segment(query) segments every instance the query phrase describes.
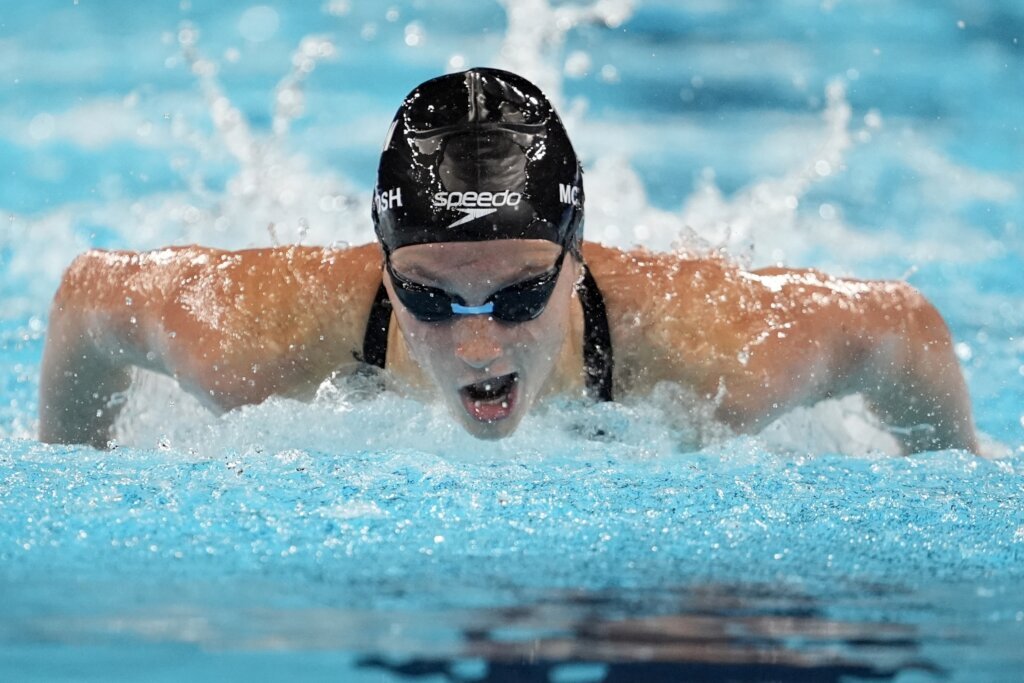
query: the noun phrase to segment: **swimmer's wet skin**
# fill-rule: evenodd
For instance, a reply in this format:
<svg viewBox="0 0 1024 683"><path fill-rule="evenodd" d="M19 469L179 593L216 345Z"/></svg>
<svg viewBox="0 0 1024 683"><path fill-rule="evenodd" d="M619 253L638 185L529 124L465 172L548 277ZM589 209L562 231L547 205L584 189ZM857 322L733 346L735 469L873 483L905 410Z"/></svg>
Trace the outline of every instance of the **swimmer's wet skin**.
<svg viewBox="0 0 1024 683"><path fill-rule="evenodd" d="M620 250L583 242L584 192L580 167L563 125L543 94L529 82L506 71L475 69L425 82L406 97L388 132L371 209L379 243L346 249L291 247L230 252L200 247L180 247L145 253L91 251L70 265L54 301L40 378L40 437L43 441L106 445L118 409L111 397L129 387L132 365L167 374L217 412L279 396L310 397L325 377L357 369L361 360L383 366L404 385L442 399L465 429L479 438L499 438L512 432L539 397L554 393L587 394L598 400L648 392L661 381L677 382L706 398L720 420L741 431L755 431L789 409L831 397L861 392L908 452L944 448L977 449L968 396L947 329L936 309L906 283L836 279L814 271L774 268L750 272L719 259Z"/></svg>

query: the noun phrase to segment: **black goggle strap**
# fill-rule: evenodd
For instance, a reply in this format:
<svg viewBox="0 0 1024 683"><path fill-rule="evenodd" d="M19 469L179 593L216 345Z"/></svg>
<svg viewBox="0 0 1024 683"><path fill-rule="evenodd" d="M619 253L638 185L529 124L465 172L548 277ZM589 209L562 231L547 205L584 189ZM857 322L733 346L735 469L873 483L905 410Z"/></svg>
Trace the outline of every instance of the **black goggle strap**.
<svg viewBox="0 0 1024 683"><path fill-rule="evenodd" d="M546 137L545 124L478 124L470 128L466 124L462 123L428 130L420 130L408 129L406 134L411 144L415 145L417 151L422 154L431 155L437 153L451 135L456 133L475 132L493 132L506 135L517 145L525 151L530 148L537 139Z"/></svg>

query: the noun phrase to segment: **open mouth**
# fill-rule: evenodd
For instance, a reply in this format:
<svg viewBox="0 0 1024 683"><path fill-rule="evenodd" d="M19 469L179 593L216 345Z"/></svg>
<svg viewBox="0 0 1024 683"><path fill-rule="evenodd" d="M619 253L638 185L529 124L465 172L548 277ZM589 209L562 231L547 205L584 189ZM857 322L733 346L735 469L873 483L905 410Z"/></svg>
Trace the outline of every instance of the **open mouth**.
<svg viewBox="0 0 1024 683"><path fill-rule="evenodd" d="M518 373L511 373L506 375L491 378L472 384L466 385L460 389L460 396L466 411L476 419L485 422L494 422L505 418L511 414L516 398L518 379Z"/></svg>

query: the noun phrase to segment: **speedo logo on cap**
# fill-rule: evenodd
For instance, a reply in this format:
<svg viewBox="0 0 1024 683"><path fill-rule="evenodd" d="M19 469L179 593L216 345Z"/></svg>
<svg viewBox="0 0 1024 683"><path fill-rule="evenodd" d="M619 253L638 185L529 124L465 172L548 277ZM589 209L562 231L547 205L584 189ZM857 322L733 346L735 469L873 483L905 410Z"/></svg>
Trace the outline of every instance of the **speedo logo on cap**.
<svg viewBox="0 0 1024 683"><path fill-rule="evenodd" d="M453 191L449 192L442 191L434 194L432 201L433 207L459 211L467 214L447 227L454 227L485 216L495 212L499 208L505 206L516 207L520 202L523 196L517 192L505 190L498 192Z"/></svg>
<svg viewBox="0 0 1024 683"><path fill-rule="evenodd" d="M468 208L494 209L504 206L517 206L521 200L521 193L506 190L499 192L479 192L471 191L461 192L457 191L449 192L440 191L433 196L433 206L437 208L455 209Z"/></svg>

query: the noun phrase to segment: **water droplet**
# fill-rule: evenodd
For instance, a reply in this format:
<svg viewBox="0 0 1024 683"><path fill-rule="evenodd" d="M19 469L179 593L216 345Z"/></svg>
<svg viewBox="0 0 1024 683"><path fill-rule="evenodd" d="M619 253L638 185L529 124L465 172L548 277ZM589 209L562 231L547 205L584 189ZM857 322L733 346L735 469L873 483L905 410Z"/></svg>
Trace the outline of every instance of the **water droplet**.
<svg viewBox="0 0 1024 683"><path fill-rule="evenodd" d="M186 24L178 31L178 43L183 47L189 47L194 46L198 39L198 31L190 25Z"/></svg>
<svg viewBox="0 0 1024 683"><path fill-rule="evenodd" d="M271 7L264 5L258 5L249 8L242 14L238 26L239 33L248 41L258 43L268 40L277 32L279 25L279 17L277 11Z"/></svg>
<svg viewBox="0 0 1024 683"><path fill-rule="evenodd" d="M607 83L615 83L619 81L619 73L617 68L613 65L609 64L605 64L601 69L601 79Z"/></svg>
<svg viewBox="0 0 1024 683"><path fill-rule="evenodd" d="M566 59L564 69L566 76L573 78L581 78L587 74L591 67L591 60L589 55L585 52L581 50L577 50L570 53Z"/></svg>
<svg viewBox="0 0 1024 683"><path fill-rule="evenodd" d="M331 15L339 17L347 15L351 8L349 0L330 0L325 7L326 12Z"/></svg>
<svg viewBox="0 0 1024 683"><path fill-rule="evenodd" d="M38 141L42 141L50 138L54 131L55 127L55 119L51 114L43 112L37 115L30 122L28 129L29 134L32 139Z"/></svg>
<svg viewBox="0 0 1024 683"><path fill-rule="evenodd" d="M410 22L405 28L404 32L405 36L404 40L406 45L410 47L418 47L425 41L425 32L422 26L419 22Z"/></svg>

